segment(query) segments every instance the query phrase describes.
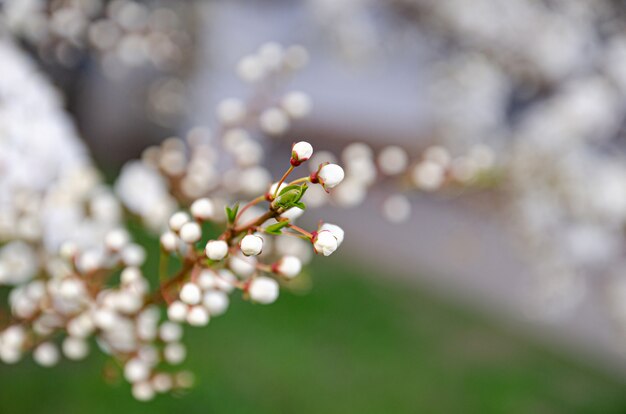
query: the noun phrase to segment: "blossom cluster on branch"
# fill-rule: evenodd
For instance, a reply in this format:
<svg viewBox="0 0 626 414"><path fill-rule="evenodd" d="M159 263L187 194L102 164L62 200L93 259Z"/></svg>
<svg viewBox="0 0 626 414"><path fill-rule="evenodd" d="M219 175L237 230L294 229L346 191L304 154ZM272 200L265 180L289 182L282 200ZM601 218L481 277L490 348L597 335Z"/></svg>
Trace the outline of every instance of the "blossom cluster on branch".
<svg viewBox="0 0 626 414"><path fill-rule="evenodd" d="M298 257L265 249L276 239L294 238L308 244L315 253L325 256L332 254L343 241L344 233L340 226L324 223L310 232L294 224L290 216L292 209L306 210L301 198L310 186L317 185L328 191L340 183L344 175L342 168L335 164L321 163L314 173L292 180L289 175L312 156L313 147L304 141L294 144L288 169L279 181L267 187L263 193L247 203L227 207L221 232L212 237L213 219L218 213L212 200L204 197L193 201L189 210L175 212L168 220L169 229L160 237L162 252L159 285L151 290L148 281L140 269L146 258L145 250L131 241L128 232L123 229L115 229L105 234L103 251L86 250L69 241L60 247L60 258L52 273L19 286L11 292L12 321L0 334L0 359L7 363L17 362L28 349L32 349L34 360L44 366L56 365L61 353L70 359L78 360L87 356L90 347L89 338L95 336L99 347L122 364L125 378L133 384L132 393L139 400L149 400L157 393L188 386L191 378L187 372L173 372L164 367L181 363L185 357L181 323L202 327L228 309L230 292L241 291L245 299L267 305L277 300L280 285L299 275L303 264ZM266 204L263 213L250 215L251 207ZM170 275L168 261L177 261L177 271ZM166 318L161 314L158 305L167 305ZM119 284L113 281L119 272Z"/></svg>

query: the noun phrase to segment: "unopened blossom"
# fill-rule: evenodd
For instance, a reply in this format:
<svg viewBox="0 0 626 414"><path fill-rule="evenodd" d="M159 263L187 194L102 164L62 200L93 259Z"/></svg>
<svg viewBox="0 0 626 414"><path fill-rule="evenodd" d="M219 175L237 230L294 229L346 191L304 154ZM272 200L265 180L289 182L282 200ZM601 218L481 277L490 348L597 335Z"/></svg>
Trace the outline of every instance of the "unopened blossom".
<svg viewBox="0 0 626 414"><path fill-rule="evenodd" d="M83 359L88 355L89 351L89 347L88 343L83 339L69 336L63 341L62 346L63 353L68 359L75 360L79 360Z"/></svg>
<svg viewBox="0 0 626 414"><path fill-rule="evenodd" d="M240 245L242 253L247 256L255 256L260 254L263 248L263 240L260 236L256 235L247 235L241 240Z"/></svg>
<svg viewBox="0 0 626 414"><path fill-rule="evenodd" d="M190 208L191 215L197 219L206 221L211 219L214 214L214 207L213 203L210 199L206 198L202 198L193 202Z"/></svg>
<svg viewBox="0 0 626 414"><path fill-rule="evenodd" d="M291 165L297 166L306 161L313 155L313 148L311 144L305 141L301 141L294 144L292 148Z"/></svg>
<svg viewBox="0 0 626 414"><path fill-rule="evenodd" d="M298 91L293 91L286 94L281 100L281 104L284 110L293 118L301 118L306 116L310 113L312 106L312 101L309 95L305 93Z"/></svg>
<svg viewBox="0 0 626 414"><path fill-rule="evenodd" d="M315 235L312 241L314 245L315 251L324 255L324 256L328 256L334 252L338 247L338 241L331 231L327 230L322 230Z"/></svg>
<svg viewBox="0 0 626 414"><path fill-rule="evenodd" d="M41 344L34 350L33 355L35 362L42 366L47 367L51 366L56 365L59 360L59 352L57 348L52 342L46 342Z"/></svg>
<svg viewBox="0 0 626 414"><path fill-rule="evenodd" d="M166 345L163 352L165 360L170 364L175 365L182 363L185 359L187 354L185 346L182 344L177 342L173 342Z"/></svg>
<svg viewBox="0 0 626 414"><path fill-rule="evenodd" d="M248 292L252 300L258 303L265 304L269 304L274 302L278 298L279 292L279 287L277 282L273 279L266 277L262 276L254 279L250 284L248 288Z"/></svg>
<svg viewBox="0 0 626 414"><path fill-rule="evenodd" d="M130 241L130 237L127 231L123 229L115 229L106 234L105 239L105 246L109 249L113 251L119 251Z"/></svg>
<svg viewBox="0 0 626 414"><path fill-rule="evenodd" d="M256 257L250 256L249 257L242 255L237 255L231 257L229 261L229 268L236 274L241 277L249 277L255 272L256 268L257 261Z"/></svg>
<svg viewBox="0 0 626 414"><path fill-rule="evenodd" d="M199 224L195 222L189 222L184 224L181 228L179 232L181 240L182 240L186 243L194 243L200 240L202 234L202 230Z"/></svg>
<svg viewBox="0 0 626 414"><path fill-rule="evenodd" d="M223 314L227 309L229 305L229 299L228 295L224 292L217 290L210 290L204 294L202 303L204 307L208 310L211 316L218 316Z"/></svg>
<svg viewBox="0 0 626 414"><path fill-rule="evenodd" d="M439 163L431 160L426 160L416 165L413 170L412 177L413 181L417 187L423 190L430 191L438 189L443 183L445 179L445 170Z"/></svg>
<svg viewBox="0 0 626 414"><path fill-rule="evenodd" d="M378 165L383 174L390 176L400 174L407 168L409 160L407 152L401 147L393 145L384 148L378 156Z"/></svg>
<svg viewBox="0 0 626 414"><path fill-rule="evenodd" d="M202 297L202 293L199 287L194 283L189 282L185 284L182 288L179 295L182 302L191 305L195 305L199 303Z"/></svg>
<svg viewBox="0 0 626 414"><path fill-rule="evenodd" d="M282 258L276 263L274 264L273 269L275 272L286 277L290 279L296 277L301 272L302 268L302 263L300 259L294 256L288 255Z"/></svg>
<svg viewBox="0 0 626 414"><path fill-rule="evenodd" d="M256 82L264 78L266 74L266 70L261 59L255 55L249 55L242 58L238 63L236 69L237 75L243 80L247 82Z"/></svg>
<svg viewBox="0 0 626 414"><path fill-rule="evenodd" d="M170 217L169 222L169 226L172 231L177 232L182 228L182 226L190 221L190 218L188 214L184 212L176 212Z"/></svg>
<svg viewBox="0 0 626 414"><path fill-rule="evenodd" d="M170 321L166 321L160 326L159 331L159 337L165 342L171 342L178 341L182 338L183 332L181 325Z"/></svg>
<svg viewBox="0 0 626 414"><path fill-rule="evenodd" d="M339 247L342 243L344 239L345 233L343 229L337 225L329 223L323 223L320 227L318 231L326 231L324 230L330 231L337 241L337 246Z"/></svg>
<svg viewBox="0 0 626 414"><path fill-rule="evenodd" d="M142 382L138 382L133 384L132 389L132 393L133 397L139 401L148 401L154 398L155 394L154 388L152 386L148 381L144 381Z"/></svg>
<svg viewBox="0 0 626 414"><path fill-rule="evenodd" d="M123 263L128 266L133 266L137 267L143 265L146 259L146 253L145 249L141 246L137 244L131 243L126 246L122 249L121 256Z"/></svg>
<svg viewBox="0 0 626 414"><path fill-rule="evenodd" d="M227 125L231 125L241 121L245 117L246 113L246 109L244 104L241 100L234 98L223 99L218 105L217 108L217 116L220 121Z"/></svg>
<svg viewBox="0 0 626 414"><path fill-rule="evenodd" d="M167 311L168 318L172 321L177 322L181 322L185 320L188 312L188 306L184 303L180 301L174 301L168 306Z"/></svg>
<svg viewBox="0 0 626 414"><path fill-rule="evenodd" d="M189 324L193 326L203 326L208 324L210 317L207 309L202 306L198 305L190 308L188 313L186 319Z"/></svg>
<svg viewBox="0 0 626 414"><path fill-rule="evenodd" d="M332 189L333 188L343 181L345 174L343 168L336 164L329 164L322 166L317 174L317 178L324 187L328 189Z"/></svg>
<svg viewBox="0 0 626 414"><path fill-rule="evenodd" d="M177 249L179 240L177 235L171 231L167 231L160 236L160 243L163 249L168 252L172 252Z"/></svg>
<svg viewBox="0 0 626 414"><path fill-rule="evenodd" d="M262 112L259 118L259 124L262 131L270 135L280 135L284 133L289 127L289 119L286 113L283 109L277 108L269 108Z"/></svg>
<svg viewBox="0 0 626 414"><path fill-rule="evenodd" d="M228 253L228 245L225 241L221 240L212 240L207 243L205 250L206 254L209 259L218 261L224 259Z"/></svg>

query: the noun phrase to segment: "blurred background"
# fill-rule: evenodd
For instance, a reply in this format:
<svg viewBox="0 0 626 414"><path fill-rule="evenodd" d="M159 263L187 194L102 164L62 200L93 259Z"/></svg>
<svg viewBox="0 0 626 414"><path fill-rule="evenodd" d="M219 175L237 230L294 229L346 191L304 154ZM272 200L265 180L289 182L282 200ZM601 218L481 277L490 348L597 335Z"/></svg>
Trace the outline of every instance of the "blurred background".
<svg viewBox="0 0 626 414"><path fill-rule="evenodd" d="M302 223L311 228L321 218L344 227L347 236L340 255L313 261L302 284L268 308L236 300L228 314L203 329L187 328L189 356L184 365L193 369L198 384L183 396L161 396L149 404L134 402L125 384L96 352L84 364L67 361L47 371L29 362L0 366L0 412L107 412L115 408L135 412L374 412L478 412L482 413L619 412L626 410L626 282L625 278L626 173L624 116L626 112L626 4L610 0L472 0L354 0L260 1L0 0L2 19L0 61L26 61L7 66L4 85L0 80L0 187L6 193L27 180L15 172L25 156L10 136L21 129L29 114L10 110L13 101L45 81L60 90L56 112L70 114L56 141L45 138L47 128L33 129L41 119L32 119L27 145L45 148L26 164L37 171L45 158L67 163L58 153L94 162L113 186L124 164L174 135L187 139L200 131L220 135L218 106L226 99L253 96L255 68L241 60L268 45L302 45L308 52L308 66L263 86L277 92L292 89L306 92L313 104L311 113L274 132L270 125L255 136L267 152L264 164L277 176L292 143L302 139L345 158L347 145L359 141L377 154L390 145L401 146L413 159L436 144L457 159L477 148L490 148L495 179L486 185L427 191L382 176L368 184L362 200L340 199L311 211ZM159 238L135 225L134 234L156 251ZM22 68L43 74L9 83ZM55 177L45 173L37 185L44 189ZM158 264L151 260L145 273L156 272ZM38 100L36 91L23 102Z"/></svg>

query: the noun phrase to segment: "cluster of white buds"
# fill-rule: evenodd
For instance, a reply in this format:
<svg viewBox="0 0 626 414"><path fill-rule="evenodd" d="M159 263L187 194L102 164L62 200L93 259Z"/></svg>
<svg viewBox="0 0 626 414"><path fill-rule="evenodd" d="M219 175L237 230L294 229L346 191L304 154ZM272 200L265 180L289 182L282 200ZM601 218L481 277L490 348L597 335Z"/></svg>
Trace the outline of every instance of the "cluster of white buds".
<svg viewBox="0 0 626 414"><path fill-rule="evenodd" d="M370 188L381 183L387 188L390 180L397 181L393 187L404 188L404 192L391 195L383 202L382 215L391 222L398 223L407 220L411 213L411 205L406 193L412 190L431 192L460 188L464 189L469 187L482 188L495 184L495 156L492 150L484 145L473 146L466 154L454 157L445 147L438 145L429 146L419 156L412 160L405 149L396 145L384 147L376 153L370 146L364 143L353 143L344 148L341 155L346 171L334 164L318 164L319 158L334 159L330 153L319 153L312 155L311 174L312 182L320 182L326 189L338 186L329 199L343 207L353 207L363 203ZM305 198L306 202L314 207L319 206L326 202L323 194L312 189Z"/></svg>
<svg viewBox="0 0 626 414"><path fill-rule="evenodd" d="M16 363L28 349L32 349L34 362L47 367L56 365L62 355L71 360L81 360L90 353L89 337L96 336L98 347L124 365L124 377L133 384L133 395L140 400L150 399L156 392L165 392L189 385L188 374L161 372L161 364L177 365L183 361L185 353L184 347L180 342L182 331L170 322L161 322L157 305L162 299L159 290L151 294L149 284L140 269L146 257L142 247L132 242L128 233L123 229L114 229L104 236L104 249L82 249L69 241L60 248L60 256L45 278L37 278L14 289L9 298L14 321L0 332L0 360L6 363ZM119 284L111 287L110 279L119 270Z"/></svg>
<svg viewBox="0 0 626 414"><path fill-rule="evenodd" d="M121 0L110 2L104 0L80 1L64 1L52 2L44 7L38 2L25 2L18 0L7 0L3 3L2 16L8 29L12 34L34 45L43 58L66 67L73 67L79 64L85 52L93 54L101 61L106 74L119 69L119 66L136 67L142 65L150 65L161 70L171 70L180 67L189 57L193 35L189 30L193 25L189 24L193 17L192 8L180 2L174 7L163 4L153 5L133 0Z"/></svg>
<svg viewBox="0 0 626 414"><path fill-rule="evenodd" d="M308 63L308 52L302 46L296 45L286 47L274 42L269 42L260 46L258 50L254 53L243 57L236 66L237 73L242 80L253 84L270 83L275 79L302 68ZM308 115L311 110L312 102L310 98L305 92L293 91L284 95L277 104L268 107L258 112L258 121L260 129L265 133L271 135L282 135L289 129L290 119L298 119ZM221 106L222 110L218 111L221 121L238 122L246 113L244 106L238 101L223 101ZM232 102L238 105L225 105Z"/></svg>
<svg viewBox="0 0 626 414"><path fill-rule="evenodd" d="M269 43L260 47L258 55L245 57L237 68L240 73L242 66L249 67L253 61L265 67L263 78L254 83L251 96L246 100L233 97L221 100L216 106L216 124L211 129L200 127L191 129L183 140L175 137L165 140L160 146L150 147L143 152L141 161L135 161L126 165L116 183L116 192L129 210L140 216L151 229L161 231L167 224L168 217L175 212L177 203L186 206L198 198L210 197L218 204L223 204L223 200L255 196L270 184L271 174L262 164L264 160L264 150L258 139L263 134L283 134L289 127L291 120L307 115L312 105L309 96L299 91L288 91L281 98L275 90L280 80L291 72L302 68L308 62L308 53L300 46L284 47L276 43ZM211 213L206 213L205 219L220 219L217 208ZM306 156L302 152L300 162L305 162ZM139 187L143 188L141 192L135 190Z"/></svg>
<svg viewBox="0 0 626 414"><path fill-rule="evenodd" d="M230 303L229 294L239 290L247 300L261 304L269 304L277 300L281 285L298 276L313 252L326 256L334 252L344 239L343 229L325 222L315 231L309 232L295 225L293 220L307 209L302 199L309 186L320 185L329 190L340 182L344 172L338 165L322 163L314 174L295 179L289 179L297 167L313 155L313 147L304 141L293 145L288 169L278 182L261 190L260 195L247 203L226 208L225 220L217 219L216 201L205 197L194 200L188 210L175 211L167 221L167 228L160 236L161 263L158 288L152 289L140 269L146 258L145 249L132 241L129 233L123 228L113 229L103 236L103 245L98 248L82 248L74 242L65 242L48 274L14 288L9 299L14 320L0 331L0 360L6 363L15 363L30 349L36 363L47 367L56 365L62 355L72 360L84 359L90 352L89 338L95 336L99 348L120 362L124 378L132 384L132 394L139 400L150 400L157 394L190 385L189 374L184 372L174 373L163 371L163 365L176 366L185 360L186 349L182 342L182 323L198 327L207 325L211 319L225 313ZM177 257L180 266L173 276L168 273L169 259ZM223 227L219 237L211 238L205 228L219 226L221 222ZM159 305L166 305L167 320L160 317ZM118 271L120 276L117 284L111 279Z"/></svg>

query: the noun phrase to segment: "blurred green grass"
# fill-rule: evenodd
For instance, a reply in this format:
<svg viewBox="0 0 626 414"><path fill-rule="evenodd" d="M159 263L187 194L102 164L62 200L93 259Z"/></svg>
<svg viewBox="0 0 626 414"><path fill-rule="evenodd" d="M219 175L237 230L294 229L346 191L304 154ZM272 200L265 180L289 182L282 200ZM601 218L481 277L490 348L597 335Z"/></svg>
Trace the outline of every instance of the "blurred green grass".
<svg viewBox="0 0 626 414"><path fill-rule="evenodd" d="M503 329L482 316L449 304L411 286L389 283L391 277L375 270L366 270L333 257L317 260L312 271L314 278L313 290L307 296L284 292L276 304L270 306L254 305L235 299L226 315L215 319L205 328L186 328L189 356L185 365L196 374L197 385L183 397L161 396L151 403L138 403L131 398L128 385L119 380L106 384L101 377L106 358L95 350L87 361L80 363L65 361L53 369L38 368L29 360L13 366L0 365L0 413L63 413L238 413L443 413L626 413L626 387L621 383ZM149 263L149 272L153 272L157 264Z"/></svg>

